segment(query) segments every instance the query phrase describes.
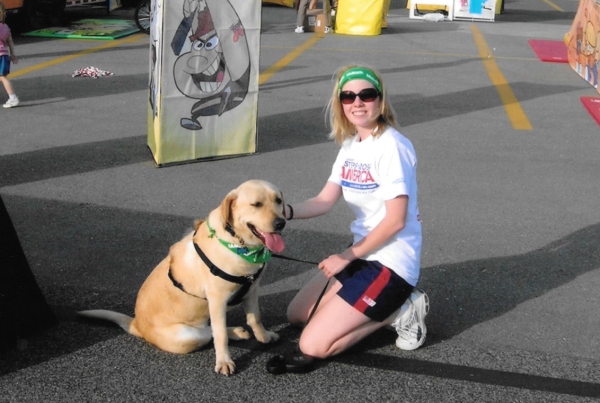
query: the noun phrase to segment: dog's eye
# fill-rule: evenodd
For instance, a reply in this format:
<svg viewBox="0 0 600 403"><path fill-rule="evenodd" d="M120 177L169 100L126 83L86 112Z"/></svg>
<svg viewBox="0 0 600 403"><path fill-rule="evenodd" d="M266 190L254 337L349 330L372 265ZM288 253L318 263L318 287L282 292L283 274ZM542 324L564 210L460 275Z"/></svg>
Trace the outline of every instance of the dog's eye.
<svg viewBox="0 0 600 403"><path fill-rule="evenodd" d="M277 197L275 200L278 205L281 205L283 201L282 200L281 198Z"/></svg>
<svg viewBox="0 0 600 403"><path fill-rule="evenodd" d="M263 203L261 202L257 202L251 205L255 207L259 208L262 207L263 207Z"/></svg>

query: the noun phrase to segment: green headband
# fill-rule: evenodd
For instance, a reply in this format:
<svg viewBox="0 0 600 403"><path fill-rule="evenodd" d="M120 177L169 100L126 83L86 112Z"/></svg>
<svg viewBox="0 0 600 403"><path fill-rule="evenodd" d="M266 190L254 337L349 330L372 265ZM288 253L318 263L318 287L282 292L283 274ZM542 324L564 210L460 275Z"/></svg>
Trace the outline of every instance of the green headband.
<svg viewBox="0 0 600 403"><path fill-rule="evenodd" d="M343 86L348 82L352 80L360 79L365 80L373 84L377 90L381 93L382 91L381 83L373 71L366 68L355 67L347 70L343 73L339 80L338 93L342 90Z"/></svg>

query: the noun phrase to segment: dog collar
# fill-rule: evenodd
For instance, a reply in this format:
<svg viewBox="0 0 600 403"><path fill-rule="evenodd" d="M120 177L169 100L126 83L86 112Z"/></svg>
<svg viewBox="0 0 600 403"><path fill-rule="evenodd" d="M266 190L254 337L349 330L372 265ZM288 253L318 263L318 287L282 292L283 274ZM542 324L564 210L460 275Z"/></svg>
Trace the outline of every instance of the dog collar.
<svg viewBox="0 0 600 403"><path fill-rule="evenodd" d="M237 245L219 238L214 229L210 225L207 218L206 222L209 233L209 238L217 238L222 245L245 260L251 263L266 263L272 256L272 252L267 248L263 246L255 247L251 247L243 245ZM235 232L229 226L231 235L235 237Z"/></svg>

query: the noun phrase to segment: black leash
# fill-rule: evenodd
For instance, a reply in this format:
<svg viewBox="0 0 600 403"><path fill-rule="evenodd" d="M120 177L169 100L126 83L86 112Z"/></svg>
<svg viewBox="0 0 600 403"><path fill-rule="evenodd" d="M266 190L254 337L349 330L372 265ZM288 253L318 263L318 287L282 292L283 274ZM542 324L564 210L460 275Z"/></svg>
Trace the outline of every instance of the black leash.
<svg viewBox="0 0 600 403"><path fill-rule="evenodd" d="M317 262L300 259L293 258L277 254L272 254L272 258L273 257L285 260L293 261L310 264L314 265L318 265L319 263Z"/></svg>
<svg viewBox="0 0 600 403"><path fill-rule="evenodd" d="M329 284L329 278L317 299L310 313L306 323L308 323L314 314L320 302L326 291ZM317 265L320 263L311 261L300 259L293 258L277 254L272 254L272 257L280 258L281 259L293 261L310 264L319 266Z"/></svg>
<svg viewBox="0 0 600 403"><path fill-rule="evenodd" d="M303 373L308 372L314 369L314 358L301 352L298 346L292 354L277 355L268 360L266 367L268 372L274 375L282 374L287 372L296 373ZM329 278L317 299L307 319L306 324L309 322L315 313L328 287L330 281ZM276 254L272 254L272 257L304 263L319 265L315 262L293 258Z"/></svg>

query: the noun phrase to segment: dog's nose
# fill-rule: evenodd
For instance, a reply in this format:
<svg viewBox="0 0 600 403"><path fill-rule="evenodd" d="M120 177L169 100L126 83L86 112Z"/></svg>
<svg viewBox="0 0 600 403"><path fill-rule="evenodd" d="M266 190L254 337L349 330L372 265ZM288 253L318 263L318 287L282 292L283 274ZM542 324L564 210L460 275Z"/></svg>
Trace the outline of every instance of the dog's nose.
<svg viewBox="0 0 600 403"><path fill-rule="evenodd" d="M286 220L282 218L276 218L273 223L273 225L276 231L280 231L284 228L286 224Z"/></svg>

